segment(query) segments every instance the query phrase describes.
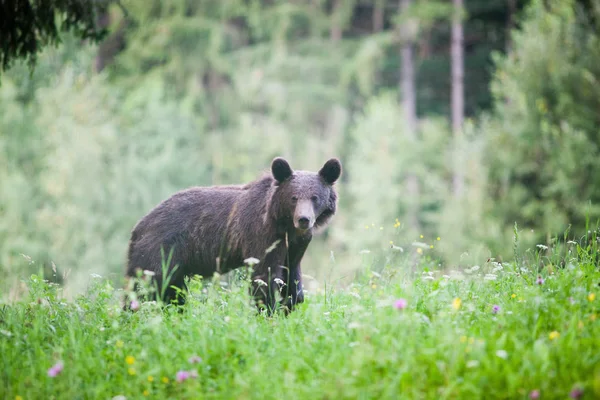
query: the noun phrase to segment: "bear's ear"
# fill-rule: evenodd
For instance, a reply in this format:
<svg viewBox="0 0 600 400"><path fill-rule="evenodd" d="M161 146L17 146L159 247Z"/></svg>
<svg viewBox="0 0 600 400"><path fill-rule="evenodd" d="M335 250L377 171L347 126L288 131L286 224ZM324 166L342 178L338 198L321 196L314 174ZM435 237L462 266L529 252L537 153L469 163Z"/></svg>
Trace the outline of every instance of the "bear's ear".
<svg viewBox="0 0 600 400"><path fill-rule="evenodd" d="M293 171L290 166L288 162L284 159L280 157L276 157L272 162L271 168L273 176L277 181L281 183L287 179L292 175Z"/></svg>
<svg viewBox="0 0 600 400"><path fill-rule="evenodd" d="M337 181L341 174L341 165L340 161L336 158L332 158L326 162L319 172L319 174L327 183L331 185Z"/></svg>

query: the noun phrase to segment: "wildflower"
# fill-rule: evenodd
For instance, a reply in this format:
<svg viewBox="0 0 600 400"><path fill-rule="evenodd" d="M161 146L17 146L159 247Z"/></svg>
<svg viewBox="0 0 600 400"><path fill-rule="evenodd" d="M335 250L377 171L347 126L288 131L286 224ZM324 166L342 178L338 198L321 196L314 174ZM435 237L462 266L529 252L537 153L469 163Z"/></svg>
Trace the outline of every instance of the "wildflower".
<svg viewBox="0 0 600 400"><path fill-rule="evenodd" d="M530 391L529 397L530 399L535 400L539 399L540 395L540 391L537 389Z"/></svg>
<svg viewBox="0 0 600 400"><path fill-rule="evenodd" d="M595 293L589 293L587 297L589 302L593 302L594 301L596 297Z"/></svg>
<svg viewBox="0 0 600 400"><path fill-rule="evenodd" d="M539 275L536 281L537 284L539 285L543 285L544 283L544 279L540 276Z"/></svg>
<svg viewBox="0 0 600 400"><path fill-rule="evenodd" d="M507 359L508 355L508 352L505 350L497 350L496 353L497 356L503 359Z"/></svg>
<svg viewBox="0 0 600 400"><path fill-rule="evenodd" d="M478 360L470 360L466 363L466 367L469 368L473 368L478 367L480 363L479 362Z"/></svg>
<svg viewBox="0 0 600 400"><path fill-rule="evenodd" d="M560 337L560 333L557 331L552 331L549 335L549 339L552 340L558 339Z"/></svg>
<svg viewBox="0 0 600 400"><path fill-rule="evenodd" d="M380 226L380 230L383 230L383 226Z"/></svg>
<svg viewBox="0 0 600 400"><path fill-rule="evenodd" d="M136 300L132 300L130 304L130 309L133 311L135 311L139 309L139 302Z"/></svg>
<svg viewBox="0 0 600 400"><path fill-rule="evenodd" d="M591 321L595 321L597 317L596 314L591 314L589 318L590 318Z"/></svg>
<svg viewBox="0 0 600 400"><path fill-rule="evenodd" d="M121 340L117 340L115 344L117 348L122 348L124 344L125 343Z"/></svg>
<svg viewBox="0 0 600 400"><path fill-rule="evenodd" d="M435 239L438 241L442 240L441 239L439 236Z"/></svg>
<svg viewBox="0 0 600 400"><path fill-rule="evenodd" d="M198 363L200 363L202 360L202 358L198 356L191 356L188 360L188 362L193 364Z"/></svg>
<svg viewBox="0 0 600 400"><path fill-rule="evenodd" d="M584 325L583 321L580 320L578 323L578 327L580 330L583 329Z"/></svg>
<svg viewBox="0 0 600 400"><path fill-rule="evenodd" d="M169 382L169 378L167 377L162 377L161 380L164 384L168 384Z"/></svg>
<svg viewBox="0 0 600 400"><path fill-rule="evenodd" d="M148 382L151 383L154 381L154 377L150 375L150 376L147 377Z"/></svg>
<svg viewBox="0 0 600 400"><path fill-rule="evenodd" d="M149 391L147 389L143 391L143 396L147 397L149 395Z"/></svg>
<svg viewBox="0 0 600 400"><path fill-rule="evenodd" d="M422 248L417 248L417 250L416 250L418 254L422 254L423 252Z"/></svg>
<svg viewBox="0 0 600 400"><path fill-rule="evenodd" d="M132 376L136 375L136 370L134 368L130 367L129 369L128 367L128 374Z"/></svg>
<svg viewBox="0 0 600 400"><path fill-rule="evenodd" d="M456 310L460 309L461 305L462 302L460 298L455 298L452 303L452 307Z"/></svg>
<svg viewBox="0 0 600 400"><path fill-rule="evenodd" d="M126 396L122 395L116 395L118 396L114 396L111 400L127 400Z"/></svg>
<svg viewBox="0 0 600 400"><path fill-rule="evenodd" d="M155 275L155 272L154 272L150 270L144 270L143 273L146 277L147 276L151 277Z"/></svg>
<svg viewBox="0 0 600 400"><path fill-rule="evenodd" d="M432 245L430 245L430 248L433 249L435 247Z"/></svg>
<svg viewBox="0 0 600 400"><path fill-rule="evenodd" d="M425 237L421 234L420 237L422 239Z"/></svg>
<svg viewBox="0 0 600 400"><path fill-rule="evenodd" d="M176 377L176 381L180 383L190 378L190 372L181 370L177 372Z"/></svg>
<svg viewBox="0 0 600 400"><path fill-rule="evenodd" d="M500 306L496 305L495 304L492 308L492 312L493 314L497 314L500 310Z"/></svg>
<svg viewBox="0 0 600 400"><path fill-rule="evenodd" d="M250 266L254 265L258 263L259 263L259 261L258 259L253 257L249 257L244 260L244 263L249 265Z"/></svg>
<svg viewBox="0 0 600 400"><path fill-rule="evenodd" d="M388 242L391 243L389 244L393 246L394 242L392 241Z"/></svg>
<svg viewBox="0 0 600 400"><path fill-rule="evenodd" d="M401 310L405 309L407 306L407 300L403 298L402 298L395 300L394 306L396 309Z"/></svg>
<svg viewBox="0 0 600 400"><path fill-rule="evenodd" d="M516 298L517 296L514 292L511 296L512 299Z"/></svg>
<svg viewBox="0 0 600 400"><path fill-rule="evenodd" d="M22 396L18 395L16 395L15 398L15 400L23 400Z"/></svg>
<svg viewBox="0 0 600 400"><path fill-rule="evenodd" d="M548 248L549 247L542 244L538 244L535 246L542 250L547 250Z"/></svg>
<svg viewBox="0 0 600 400"><path fill-rule="evenodd" d="M365 225L365 229L368 230L369 228L369 226L367 225Z"/></svg>
<svg viewBox="0 0 600 400"><path fill-rule="evenodd" d="M573 399L578 399L582 397L583 395L583 389L579 388L575 388L570 392L569 396Z"/></svg>
<svg viewBox="0 0 600 400"><path fill-rule="evenodd" d="M460 338L460 342L462 343L466 343L467 341L467 336L461 336Z"/></svg>
<svg viewBox="0 0 600 400"><path fill-rule="evenodd" d="M377 287L377 285L376 284L372 284L371 287L372 289L376 289Z"/></svg>
<svg viewBox="0 0 600 400"><path fill-rule="evenodd" d="M135 362L135 358L132 356L130 355L126 357L125 360L128 365L133 365Z"/></svg>
<svg viewBox="0 0 600 400"><path fill-rule="evenodd" d="M60 362L55 363L52 367L48 369L47 374L50 377L56 377L57 375L61 373L64 367L62 361L58 361Z"/></svg>

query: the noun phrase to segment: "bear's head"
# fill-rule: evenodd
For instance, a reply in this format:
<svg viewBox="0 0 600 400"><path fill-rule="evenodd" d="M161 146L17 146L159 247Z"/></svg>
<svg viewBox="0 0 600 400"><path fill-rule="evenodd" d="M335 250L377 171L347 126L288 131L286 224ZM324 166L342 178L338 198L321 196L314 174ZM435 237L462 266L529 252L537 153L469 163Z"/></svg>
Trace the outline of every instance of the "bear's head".
<svg viewBox="0 0 600 400"><path fill-rule="evenodd" d="M271 172L274 179L274 192L271 201L271 211L278 220L294 226L298 231L305 231L324 226L335 213L337 205L337 194L333 186L340 176L342 167L340 161L335 158L328 160L318 172L294 171L285 159L278 157L273 160L271 167Z"/></svg>

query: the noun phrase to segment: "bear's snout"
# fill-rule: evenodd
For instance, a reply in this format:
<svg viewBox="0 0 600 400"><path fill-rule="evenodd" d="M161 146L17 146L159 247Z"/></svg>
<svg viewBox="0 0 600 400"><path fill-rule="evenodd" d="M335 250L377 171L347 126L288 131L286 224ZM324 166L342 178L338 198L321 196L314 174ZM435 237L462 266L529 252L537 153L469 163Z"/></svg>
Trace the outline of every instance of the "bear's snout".
<svg viewBox="0 0 600 400"><path fill-rule="evenodd" d="M296 229L306 230L311 228L314 224L315 220L314 210L312 204L309 200L300 200L296 206L294 217L294 225Z"/></svg>

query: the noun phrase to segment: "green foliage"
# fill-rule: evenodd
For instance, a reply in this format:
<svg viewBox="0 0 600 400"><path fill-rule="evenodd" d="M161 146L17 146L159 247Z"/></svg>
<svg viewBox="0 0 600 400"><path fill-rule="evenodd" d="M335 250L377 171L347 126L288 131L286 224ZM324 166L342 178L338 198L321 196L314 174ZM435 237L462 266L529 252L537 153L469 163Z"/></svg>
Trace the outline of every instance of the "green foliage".
<svg viewBox="0 0 600 400"><path fill-rule="evenodd" d="M524 254L524 264L491 264L442 272L428 272L422 263L411 273L400 273L396 268L360 275L348 288L308 291L305 304L288 317L277 315L270 319L256 314L246 290L247 280L224 286L217 281L191 280L191 297L182 312L171 306L161 309L151 302L141 304L137 312L123 312L118 301L122 294L103 278L91 277L86 293L66 302L60 288L34 275L25 281L29 290L21 301L0 307L0 398L62 397L191 398L249 398L253 399L333 397L338 398L484 398L491 399L524 398L537 389L543 398L567 398L573 389L583 390L583 399L600 397L597 349L600 344L597 287L600 272L583 257L578 257L575 244L570 247L575 252L568 258L569 268L539 274L531 269L536 257ZM551 248L538 257L551 260L560 256ZM47 372L60 361L64 368L53 378ZM176 381L179 371L191 373L186 380ZM398 299L406 299L405 308L395 306Z"/></svg>
<svg viewBox="0 0 600 400"><path fill-rule="evenodd" d="M69 0L34 1L30 0L4 0L1 5L2 12L0 16L0 59L1 71L5 71L17 60L27 61L31 67L35 66L38 54L45 47L49 45L55 45L61 42L60 32L71 32L81 39L96 42L102 39L107 31L98 26L98 19L115 0L92 1L86 0L73 1Z"/></svg>
<svg viewBox="0 0 600 400"><path fill-rule="evenodd" d="M594 225L600 216L600 187L595 183L600 181L600 139L598 135L600 96L595 82L600 76L600 54L597 6L594 15L578 12L576 1L533 1L527 11L520 30L513 33L514 51L510 56L497 58L498 68L492 86L496 100L494 122L487 128L489 132L491 195L496 204L495 215L506 224L507 233L512 222L517 221L521 227L534 230L535 240L547 240L571 225L576 233L586 229L586 218Z"/></svg>

